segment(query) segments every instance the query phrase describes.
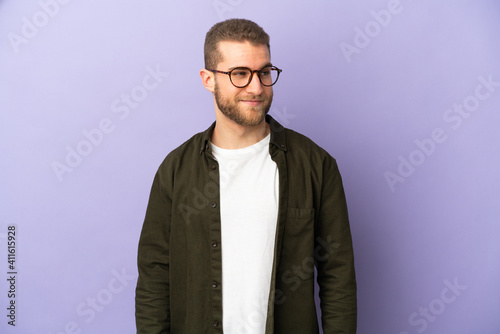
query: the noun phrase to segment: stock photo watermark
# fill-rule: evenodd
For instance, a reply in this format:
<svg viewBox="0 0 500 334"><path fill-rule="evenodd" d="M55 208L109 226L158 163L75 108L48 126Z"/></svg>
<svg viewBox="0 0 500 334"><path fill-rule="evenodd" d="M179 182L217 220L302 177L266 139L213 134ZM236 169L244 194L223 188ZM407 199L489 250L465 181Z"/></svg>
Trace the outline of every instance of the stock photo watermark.
<svg viewBox="0 0 500 334"><path fill-rule="evenodd" d="M329 234L326 241L320 237L316 238L317 245L314 249L314 255L309 257L304 258L300 264L294 265L288 270L284 272L281 278L282 282L290 286L290 290L293 291L297 290L305 280L310 279L314 273L314 269L317 262L321 262L325 261L340 247L339 243L333 241L332 237ZM286 296L282 296L281 300L286 299Z"/></svg>
<svg viewBox="0 0 500 334"><path fill-rule="evenodd" d="M103 143L105 138L115 130L118 122L110 117L103 117L94 128L82 130L80 139L75 145L65 145L65 156L64 160L52 160L51 167L59 182L64 181L64 176L72 172L83 163L84 159L90 155L95 149ZM112 101L110 107L112 114L120 121L124 121L131 115L131 111L137 109L144 100L148 97L150 93L157 89L162 82L169 76L169 73L161 70L159 64L154 68L149 65L146 69L146 73L139 84L135 85L131 89Z"/></svg>
<svg viewBox="0 0 500 334"><path fill-rule="evenodd" d="M492 96L500 86L500 82L494 80L492 73L487 76L480 76L477 78L478 82L472 93L463 98L462 103L455 103L443 112L442 118L448 127L438 127L433 129L427 137L421 139L417 138L413 142L415 145L413 150L407 154L398 156L398 165L392 171L388 170L384 172L384 177L391 192L395 192L398 184L404 182L432 155L437 151L439 145L443 143L448 139L450 132L458 130L462 125L465 119L469 119L480 106L484 102Z"/></svg>
<svg viewBox="0 0 500 334"><path fill-rule="evenodd" d="M282 106L284 107L272 107L270 111L270 112L279 123L285 127L290 125L291 124L291 120L293 120L297 115L292 113L288 113L287 106Z"/></svg>
<svg viewBox="0 0 500 334"><path fill-rule="evenodd" d="M13 32L9 32L7 36L15 53L19 53L21 46L27 44L39 34L40 30L49 24L60 12L63 7L73 1L71 0L41 0L37 2L39 9L29 17L24 16L21 20L22 24L18 33Z"/></svg>
<svg viewBox="0 0 500 334"><path fill-rule="evenodd" d="M340 247L339 243L333 241L332 237L329 234L325 241L321 236L316 238L316 244L313 255L305 258L298 264L292 265L292 267L284 272L281 278L282 282L290 286L290 290L294 291L299 288L303 281L310 280L314 273L314 269L317 262L325 261ZM261 296L258 301L255 310L246 316L246 321L240 325L236 333L239 334L246 334L248 328L257 328L267 317L267 312L268 300L268 296ZM283 304L286 300L286 294L281 290L277 289L270 292L271 298L269 302L278 305ZM273 306L270 310L274 310Z"/></svg>
<svg viewBox="0 0 500 334"><path fill-rule="evenodd" d="M339 47L347 63L352 63L354 55L358 55L371 44L371 42L381 34L383 30L387 28L391 23L395 15L403 13L404 7L400 0L389 0L385 9L378 10L371 10L370 15L372 19L365 23L362 27L358 26L353 27L354 35L351 42L342 41L339 45Z"/></svg>
<svg viewBox="0 0 500 334"><path fill-rule="evenodd" d="M16 327L18 303L18 268L17 256L18 250L18 230L17 225L8 225L6 229L6 234L0 233L0 245L3 245L2 241L5 240L5 246L1 248L6 251L7 266L6 271L6 277L7 287L6 295L8 299L6 309L7 324L14 327Z"/></svg>
<svg viewBox="0 0 500 334"><path fill-rule="evenodd" d="M214 0L212 4L214 9L216 12L218 16L221 21L226 19L227 18L226 13L230 13L234 11L234 9L240 5L245 1L243 0Z"/></svg>
<svg viewBox="0 0 500 334"><path fill-rule="evenodd" d="M443 281L445 287L441 290L440 294L437 298L433 299L427 304L425 306L421 306L415 311L410 314L408 318L408 324L415 330L412 332L402 331L398 334L409 334L417 332L418 333L423 333L428 328L430 324L436 321L440 315L441 315L446 311L450 304L454 303L457 299L467 288L467 286L459 283L458 278L454 278L453 282L447 279Z"/></svg>
<svg viewBox="0 0 500 334"><path fill-rule="evenodd" d="M98 315L100 313L104 311L113 301L115 297L126 289L131 283L136 281L136 276L134 275L127 274L126 269L122 267L121 271L114 269L111 272L111 276L104 288L101 289L78 304L75 310L76 315L79 317L78 320L72 320L63 325L63 329L55 332L50 332L47 334L77 334L82 332L82 326L92 323Z"/></svg>

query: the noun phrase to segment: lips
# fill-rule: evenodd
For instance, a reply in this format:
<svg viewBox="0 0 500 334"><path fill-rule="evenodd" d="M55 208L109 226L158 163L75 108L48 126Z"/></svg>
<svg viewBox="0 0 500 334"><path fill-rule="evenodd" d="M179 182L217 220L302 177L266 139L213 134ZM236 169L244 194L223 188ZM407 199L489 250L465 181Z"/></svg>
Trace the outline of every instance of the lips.
<svg viewBox="0 0 500 334"><path fill-rule="evenodd" d="M245 104L253 107L255 106L259 106L263 101L264 100L241 100L239 101Z"/></svg>
<svg viewBox="0 0 500 334"><path fill-rule="evenodd" d="M240 98L239 101L248 104L253 105L257 105L265 101L263 100L265 99L255 98Z"/></svg>
<svg viewBox="0 0 500 334"><path fill-rule="evenodd" d="M238 100L245 102L260 102L264 101L264 99L248 98L241 98Z"/></svg>

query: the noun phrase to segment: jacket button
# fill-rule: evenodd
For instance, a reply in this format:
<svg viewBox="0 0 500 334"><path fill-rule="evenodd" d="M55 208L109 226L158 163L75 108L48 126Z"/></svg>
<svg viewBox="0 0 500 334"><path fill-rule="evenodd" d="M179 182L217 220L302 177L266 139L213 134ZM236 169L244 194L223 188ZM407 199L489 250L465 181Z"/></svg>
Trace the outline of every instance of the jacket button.
<svg viewBox="0 0 500 334"><path fill-rule="evenodd" d="M219 245L218 244L217 241L213 241L212 243L212 247L215 248Z"/></svg>
<svg viewBox="0 0 500 334"><path fill-rule="evenodd" d="M219 321L215 320L213 324L214 327L218 327L219 325Z"/></svg>
<svg viewBox="0 0 500 334"><path fill-rule="evenodd" d="M216 208L217 207L217 203L215 202L211 202L211 206L212 208Z"/></svg>
<svg viewBox="0 0 500 334"><path fill-rule="evenodd" d="M219 287L218 286L218 283L215 281L212 282L212 287L215 288Z"/></svg>
<svg viewBox="0 0 500 334"><path fill-rule="evenodd" d="M213 163L210 167L211 170L215 170L216 168L216 167Z"/></svg>

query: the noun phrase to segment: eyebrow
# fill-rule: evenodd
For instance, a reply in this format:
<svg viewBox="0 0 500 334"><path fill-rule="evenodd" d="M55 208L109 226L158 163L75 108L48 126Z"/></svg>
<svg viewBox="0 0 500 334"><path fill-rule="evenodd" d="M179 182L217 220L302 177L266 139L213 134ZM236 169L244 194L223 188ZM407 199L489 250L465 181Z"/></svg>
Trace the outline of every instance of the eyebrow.
<svg viewBox="0 0 500 334"><path fill-rule="evenodd" d="M260 68L259 70L263 70L261 69L268 67L273 66L271 62L269 62L267 63ZM231 67L227 70L230 71L234 70L232 69L243 68L247 68L249 67L241 66L234 66L236 67Z"/></svg>

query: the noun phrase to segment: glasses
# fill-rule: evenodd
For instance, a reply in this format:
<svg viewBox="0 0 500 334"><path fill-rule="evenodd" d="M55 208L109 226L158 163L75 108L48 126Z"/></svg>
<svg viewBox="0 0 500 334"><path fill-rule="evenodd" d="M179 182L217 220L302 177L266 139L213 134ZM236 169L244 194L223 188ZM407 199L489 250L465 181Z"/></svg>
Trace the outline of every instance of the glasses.
<svg viewBox="0 0 500 334"><path fill-rule="evenodd" d="M259 79L262 85L267 87L272 86L276 83L282 70L274 66L268 66L258 70L252 70L248 68L244 67L239 67L235 68L230 71L223 71L208 69L207 70L215 73L219 73L228 75L231 82L235 87L239 88L243 88L249 85L253 78L253 74L257 73Z"/></svg>

